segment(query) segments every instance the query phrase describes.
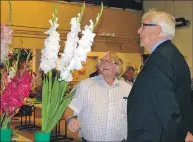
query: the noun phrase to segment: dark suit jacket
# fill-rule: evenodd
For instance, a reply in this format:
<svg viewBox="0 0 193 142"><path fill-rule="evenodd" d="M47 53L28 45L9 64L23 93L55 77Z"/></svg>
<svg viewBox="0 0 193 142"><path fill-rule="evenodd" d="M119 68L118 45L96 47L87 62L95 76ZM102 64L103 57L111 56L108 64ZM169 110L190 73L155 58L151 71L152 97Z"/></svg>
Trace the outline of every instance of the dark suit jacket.
<svg viewBox="0 0 193 142"><path fill-rule="evenodd" d="M175 46L169 40L159 45L153 52L149 57L145 65L138 76L135 82L128 98L128 104L127 108L128 114L128 142L184 142L187 131L193 132L193 111L190 104L191 78L189 68L183 56Z"/></svg>

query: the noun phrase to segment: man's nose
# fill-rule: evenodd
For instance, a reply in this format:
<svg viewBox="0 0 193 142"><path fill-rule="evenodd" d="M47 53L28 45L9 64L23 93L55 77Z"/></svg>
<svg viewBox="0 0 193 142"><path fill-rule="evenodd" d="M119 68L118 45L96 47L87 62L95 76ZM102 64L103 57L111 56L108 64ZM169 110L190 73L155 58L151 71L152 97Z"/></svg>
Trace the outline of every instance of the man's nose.
<svg viewBox="0 0 193 142"><path fill-rule="evenodd" d="M138 34L140 34L142 30L142 28L141 26L138 30Z"/></svg>

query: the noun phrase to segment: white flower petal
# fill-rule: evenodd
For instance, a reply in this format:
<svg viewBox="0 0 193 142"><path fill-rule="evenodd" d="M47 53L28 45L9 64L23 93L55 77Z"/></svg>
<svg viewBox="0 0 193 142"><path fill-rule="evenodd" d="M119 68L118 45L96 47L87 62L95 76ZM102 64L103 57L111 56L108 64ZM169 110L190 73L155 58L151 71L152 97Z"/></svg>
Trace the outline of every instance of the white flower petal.
<svg viewBox="0 0 193 142"><path fill-rule="evenodd" d="M64 80L70 82L68 81L72 81L72 76L69 70L66 70L60 73L60 78L61 76L60 80Z"/></svg>

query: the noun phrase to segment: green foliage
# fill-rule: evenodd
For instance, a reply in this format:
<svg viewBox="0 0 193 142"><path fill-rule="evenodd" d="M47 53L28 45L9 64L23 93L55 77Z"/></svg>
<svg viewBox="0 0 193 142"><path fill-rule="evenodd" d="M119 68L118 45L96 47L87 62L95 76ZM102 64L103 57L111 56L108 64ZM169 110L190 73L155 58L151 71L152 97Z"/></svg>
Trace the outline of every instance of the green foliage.
<svg viewBox="0 0 193 142"><path fill-rule="evenodd" d="M31 51L32 53L31 49L20 49L14 48L13 51L13 55L9 55L10 57L9 62L11 63L18 60L19 57L19 62L23 62L27 60L27 61L32 60L32 56Z"/></svg>
<svg viewBox="0 0 193 142"><path fill-rule="evenodd" d="M4 112L2 117L1 115L0 128L7 129L5 128L10 128L10 123L11 119L10 121L11 118L9 116L7 110L5 113Z"/></svg>
<svg viewBox="0 0 193 142"><path fill-rule="evenodd" d="M103 13L103 8L104 10L103 5L103 3L101 1L101 8L100 13L97 14L96 21L93 29L91 30L94 31L94 29L97 25L98 24Z"/></svg>
<svg viewBox="0 0 193 142"><path fill-rule="evenodd" d="M78 18L78 22L80 23L82 19L82 17L84 13L86 6L85 7L85 2L84 2L82 7L81 10L80 16Z"/></svg>
<svg viewBox="0 0 193 142"><path fill-rule="evenodd" d="M71 101L73 96L73 91L72 91L68 94L66 94L66 93L68 86L68 82L64 81L58 81L59 77L58 73L57 72L54 78L53 75L51 71L46 75L45 74L43 81L42 100L42 132L51 132L52 130L60 119L64 112L67 107Z"/></svg>

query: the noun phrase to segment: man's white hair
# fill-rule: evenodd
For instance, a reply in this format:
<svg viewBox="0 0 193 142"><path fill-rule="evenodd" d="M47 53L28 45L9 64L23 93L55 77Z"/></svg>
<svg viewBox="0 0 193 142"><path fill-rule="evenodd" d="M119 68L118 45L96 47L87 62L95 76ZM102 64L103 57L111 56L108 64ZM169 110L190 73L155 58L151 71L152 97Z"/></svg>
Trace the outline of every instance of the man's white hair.
<svg viewBox="0 0 193 142"><path fill-rule="evenodd" d="M148 18L151 18L152 22L152 24L157 24L161 26L162 30L161 34L162 36L166 36L171 39L173 39L175 35L175 18L171 15L169 13L163 12L159 12L153 9L150 10L146 13L143 15L142 20L143 21Z"/></svg>

